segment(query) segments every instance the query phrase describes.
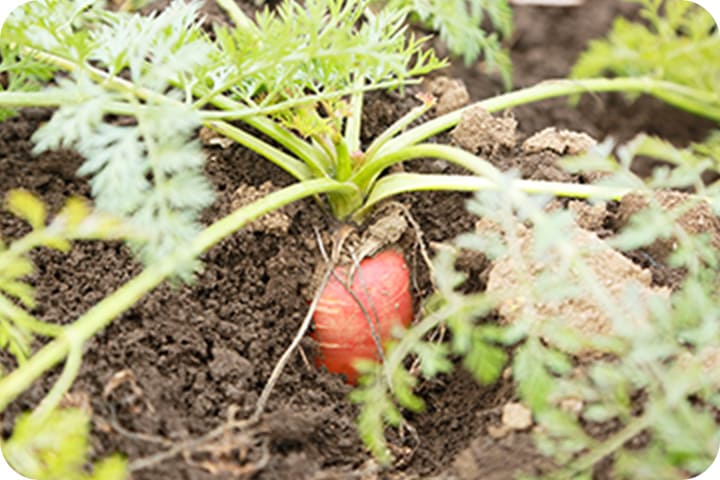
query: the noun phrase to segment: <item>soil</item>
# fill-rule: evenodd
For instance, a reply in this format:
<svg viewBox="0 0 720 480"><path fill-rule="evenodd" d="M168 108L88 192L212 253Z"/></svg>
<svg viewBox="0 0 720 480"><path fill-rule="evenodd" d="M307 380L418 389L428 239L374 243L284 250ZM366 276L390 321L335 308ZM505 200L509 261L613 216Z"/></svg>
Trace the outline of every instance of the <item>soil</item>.
<svg viewBox="0 0 720 480"><path fill-rule="evenodd" d="M585 265L598 281L607 288L607 294L616 300L617 305L624 305L623 298L631 288L637 288L637 294L642 300L630 316L639 323L647 324L647 299L656 295L667 297L670 290L651 287L652 275L650 271L643 269L604 242L596 234L573 224L561 233L564 237L572 239ZM518 247L522 255L507 254L496 260L488 276L487 291L499 295L505 292L518 291L525 280L520 272L526 273L532 283L539 283L543 275L549 272L571 285L583 283L579 273L573 271L564 273L564 259L550 251L541 262L532 254L536 241L532 230L518 223L516 232ZM589 336L596 334L610 334L614 331L612 319L596 299L572 297L559 300L549 299L537 303L536 310L545 318L558 318L571 327ZM523 314L523 299L507 298L497 307L502 321L510 323L519 321Z"/></svg>
<svg viewBox="0 0 720 480"><path fill-rule="evenodd" d="M133 462L183 440L199 437L225 421L230 411L238 418L250 415L274 365L293 337L306 311L307 295L320 256L314 231L330 232L337 226L313 200L305 200L230 237L203 256L205 268L192 286L161 286L89 342L73 395L90 399L93 416L92 446L97 456L122 451ZM410 478L507 479L520 472L540 473L552 465L534 449L529 433L524 429L497 438L488 434L489 428L500 424L502 407L513 399L512 385L505 380L492 387L481 387L463 370L422 384L417 391L427 403L427 412L407 416L415 431L390 437L399 463L378 475L355 430L356 407L346 399L350 389L339 377L317 370L311 363L314 347L309 337L282 374L255 435L232 437L229 444L191 456L177 456L133 473L134 480L216 480L242 477L238 466L249 467L248 474L257 479ZM512 111L518 126L514 146L506 143L486 152L501 168L519 168L526 178L582 181L557 168L554 149L520 148L523 140L547 127L583 132L598 140L610 136L623 141L640 132L662 135L680 146L703 138L712 124L645 97L630 103L617 94L584 97L576 110L564 100L551 100ZM634 7L615 1L589 2L578 8L517 7L512 53L516 86L527 86L543 79L565 76L589 39L604 35L616 14L635 15ZM67 254L42 249L33 255L37 268L31 279L37 287L37 316L48 322L69 323L141 270L122 244L80 242ZM67 150L32 156L31 133L51 115L47 110L24 110L20 116L0 124L0 172L0 195L19 186L34 191L56 211L70 194L89 195L88 183L74 175L82 159ZM280 188L292 182L285 173L247 150L217 142L207 145L207 173L217 191L216 203L203 214L207 224L262 192ZM419 224L426 243L442 242L473 229L477 219L465 212L466 194L427 193L400 197ZM363 134L366 139L418 102L395 93L370 96ZM464 81L472 101L501 92L501 80L484 74L478 65L467 67L455 63L445 74ZM3 416L3 436L10 433L15 415L36 405L58 375L55 369L12 404ZM413 273L413 294L417 304L432 291L428 271L417 248L410 243L405 253ZM588 216L587 223L601 238L616 228L616 205L601 211L575 205L577 211ZM653 285L672 287L679 277L639 254L633 260L651 269ZM27 228L7 213L0 213L0 231L5 239L18 238ZM480 280L466 288L483 288L489 264L470 258L458 263ZM441 162L413 162L405 168L441 172L450 168ZM207 21L224 21L222 12L210 7ZM3 368L13 367L7 356L2 357Z"/></svg>

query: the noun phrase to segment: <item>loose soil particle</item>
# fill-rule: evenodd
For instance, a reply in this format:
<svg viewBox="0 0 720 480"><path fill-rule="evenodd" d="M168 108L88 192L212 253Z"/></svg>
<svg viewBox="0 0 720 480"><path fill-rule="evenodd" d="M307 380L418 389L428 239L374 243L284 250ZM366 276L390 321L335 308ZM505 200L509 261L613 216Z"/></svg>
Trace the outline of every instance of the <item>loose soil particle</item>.
<svg viewBox="0 0 720 480"><path fill-rule="evenodd" d="M330 232L335 225L315 202L307 200L283 211L282 229L246 229L227 239L204 256L205 269L192 286L158 288L88 343L81 372L72 392L78 403L87 398L94 414L93 450L99 456L118 451L135 460L163 448L130 435L130 431L177 442L198 436L223 422L232 406L237 406L239 418L250 414L270 371L296 330L307 307L306 292L319 257L313 231ZM401 462L380 478L507 479L520 472L544 472L553 464L537 453L527 432L513 433L498 440L487 435L487 426L500 421L498 409L512 399L512 385L506 381L489 388L480 387L469 374L462 371L421 384L418 390L428 405L426 413L407 416L417 435L389 435ZM358 410L345 399L349 389L340 378L315 369L303 360L312 355L313 345L309 338L284 371L270 400L259 438L267 440L269 459L254 479L355 478L353 472L372 471L372 465L358 438L353 422ZM703 138L712 124L643 97L629 105L620 95L585 96L576 111L562 98L514 110L521 134L528 135L550 126L585 132L599 140L610 134L623 141L641 131L664 136L681 145ZM38 306L34 314L46 321L67 324L141 270L122 244L80 242L67 255L42 249L33 255L37 268L31 279L37 287ZM527 86L545 78L564 77L589 38L602 36L617 13L633 14L634 8L616 1L586 3L583 7L566 9L534 7L515 8L517 31L512 47L516 86ZM32 157L30 135L51 113L41 109L28 109L19 117L0 124L0 195L20 186L39 194L55 212L69 194L89 195L88 184L74 175L82 159L65 150ZM243 149L209 143L207 170L217 193L217 201L202 217L206 224L230 211L238 189L281 188L292 180L268 162ZM472 229L475 219L464 211L465 194L403 195L427 242L443 242ZM238 477L221 468L220 459L208 454L195 461L215 461L216 475L206 466L191 466L180 456L133 474L134 480L214 480ZM491 161L503 169L518 168L526 178L574 179L556 166L554 152L520 153L517 148L492 152ZM419 102L414 98L393 93L370 95L362 134L364 142ZM478 67L455 65L445 74L465 80L472 101L501 92L500 79L483 75ZM9 435L16 414L35 405L57 378L58 368L14 402L2 417L3 435ZM413 273L414 296L423 299L431 290L428 272L416 249L405 250ZM247 437L236 445L240 459L250 464L262 462L262 446ZM470 256L458 264L477 273L465 288L482 288L487 261ZM28 228L6 213L0 213L0 231L5 239L17 238ZM438 162L411 162L406 168L421 171L453 170ZM212 1L204 7L208 22L228 21ZM6 354L0 360L5 368L13 365Z"/></svg>

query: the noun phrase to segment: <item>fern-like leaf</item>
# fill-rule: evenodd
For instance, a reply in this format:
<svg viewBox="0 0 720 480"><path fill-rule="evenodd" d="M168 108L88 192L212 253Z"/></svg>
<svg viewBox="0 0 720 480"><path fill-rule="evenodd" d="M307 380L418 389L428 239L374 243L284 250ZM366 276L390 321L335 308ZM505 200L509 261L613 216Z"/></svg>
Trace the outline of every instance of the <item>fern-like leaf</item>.
<svg viewBox="0 0 720 480"><path fill-rule="evenodd" d="M572 78L591 78L607 73L619 76L648 76L713 93L709 95L718 104L718 79L720 75L720 36L714 32L714 20L706 11L686 0L633 0L643 5L642 14L648 24L635 22L622 18L616 19L606 39L591 41L588 49L582 54L571 73Z"/></svg>
<svg viewBox="0 0 720 480"><path fill-rule="evenodd" d="M489 71L499 71L507 88L512 85L512 70L509 54L501 45L501 40L510 36L513 29L512 12L507 0L391 0L388 5L395 8L406 8L418 16L421 21L440 33L440 37L447 45L453 55L461 56L467 65L473 62L483 55ZM498 33L489 33L482 29L483 20L487 17L496 29Z"/></svg>

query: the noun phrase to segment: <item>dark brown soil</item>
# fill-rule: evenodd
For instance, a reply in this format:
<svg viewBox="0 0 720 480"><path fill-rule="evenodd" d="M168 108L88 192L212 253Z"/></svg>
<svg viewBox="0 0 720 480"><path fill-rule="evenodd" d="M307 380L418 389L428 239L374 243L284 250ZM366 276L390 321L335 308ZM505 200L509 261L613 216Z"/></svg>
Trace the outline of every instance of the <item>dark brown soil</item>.
<svg viewBox="0 0 720 480"><path fill-rule="evenodd" d="M307 309L306 291L320 257L313 231L330 231L334 225L318 205L308 200L284 210L283 228L249 228L227 239L204 256L205 270L192 286L158 288L88 344L83 369L72 391L89 395L94 413L93 447L97 455L123 451L133 461L164 449L161 440L177 442L203 435L226 420L230 407L239 407L238 417L249 415L276 361L290 341ZM236 439L234 465L260 465L266 444L267 461L253 479L357 478L374 467L355 432L356 409L347 399L349 388L337 377L318 370L297 353L282 374L256 438ZM462 371L422 385L419 391L428 405L425 413L408 417L417 434L391 438L400 462L380 478L511 478L517 471L542 471L548 463L534 451L529 435L520 432L496 441L487 435L487 428L499 419L492 412L513 397L512 386L504 382L492 388L482 388ZM710 124L644 97L630 105L616 94L584 98L576 111L563 100L548 101L514 111L524 137L548 126L584 131L599 139L609 134L624 140L642 131L662 135L681 145L702 138ZM139 271L124 245L82 242L66 255L41 249L33 256L38 268L32 279L37 286L38 308L34 313L47 322L70 322ZM517 87L544 79L564 76L588 39L604 34L617 13L632 14L633 10L614 1L596 2L572 9L516 8L517 34L512 45ZM37 193L56 210L69 194L88 195L87 183L73 176L81 159L67 151L32 157L30 135L51 112L37 110L0 124L0 194L21 186ZM203 216L207 223L229 212L239 187L267 188L284 186L292 180L272 165L241 148L208 147L207 171L217 191L217 201ZM475 219L464 211L464 194L421 194L402 197L421 226L426 242L446 241L473 228ZM200 480L239 478L239 474L216 463L196 464L213 458L207 454L186 458L179 456L133 473L135 480L187 479ZM518 167L538 177L556 179L555 155L549 152L514 154L517 149L496 151L492 160L503 167ZM368 103L373 112L363 133L367 136L393 121L416 101L391 95L374 96ZM500 80L484 76L478 68L455 66L447 74L463 78L473 99L489 97L500 91ZM3 419L3 435L9 434L16 413L34 406L56 378L56 370L11 405ZM414 293L417 302L431 291L427 271L416 250L405 252L416 275ZM2 212L0 230L4 238L15 238L26 230L19 221ZM309 339L303 345L303 353L310 358L313 348ZM443 169L443 164L427 163L416 168ZM222 12L208 12L220 19Z"/></svg>

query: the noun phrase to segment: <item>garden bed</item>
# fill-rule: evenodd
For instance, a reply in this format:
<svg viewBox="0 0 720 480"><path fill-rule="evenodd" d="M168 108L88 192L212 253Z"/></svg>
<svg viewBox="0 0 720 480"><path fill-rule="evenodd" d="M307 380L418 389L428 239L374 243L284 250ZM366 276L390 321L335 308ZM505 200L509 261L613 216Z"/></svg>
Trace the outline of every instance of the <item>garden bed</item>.
<svg viewBox="0 0 720 480"><path fill-rule="evenodd" d="M203 257L205 267L192 286L160 286L88 343L81 372L71 391L71 400L92 410L92 443L97 457L120 451L128 456L136 480L184 479L213 480L252 474L258 479L343 478L511 478L516 472L540 473L553 464L535 449L528 431L491 436L487 429L499 425L502 407L515 398L512 383L506 380L488 388L479 385L463 369L422 384L416 391L426 402L426 412L407 416L410 427L388 437L397 463L380 474L356 433L357 408L346 399L351 389L337 376L316 369L313 362L314 343L307 337L284 371L272 393L263 420L250 433L213 444L213 448L143 464L135 463L183 442L194 440L225 422L231 409L238 419L251 414L274 365L295 334L310 302L315 265L322 261L316 231L328 245L336 223L310 199L285 208L270 221L258 221L217 245ZM556 164L557 151L525 152L520 147L526 137L550 126L585 132L599 140L609 136L624 141L641 132L660 135L681 147L704 138L714 124L645 97L631 104L616 93L584 96L576 110L564 99L546 101L512 111L519 125L515 147L499 146L486 153L500 169L518 168L526 179L584 181L561 170ZM604 36L617 14L634 16L634 9L615 1L591 2L576 8L516 7L516 30L511 49L516 86L528 86L544 79L565 77L589 39ZM127 249L120 243L78 242L68 255L42 248L32 256L38 268L31 279L37 287L37 316L48 322L64 323L77 317L141 270ZM68 150L32 156L31 133L49 118L51 111L37 108L0 124L0 172L0 196L20 186L37 194L56 211L70 194L89 196L89 185L74 175L82 159ZM208 173L218 198L203 214L204 224L222 217L243 201L240 188L278 188L291 184L291 176L237 145L227 147L211 140L205 143ZM465 211L466 194L425 193L402 195L398 200L409 208L428 246L472 230L477 219ZM411 95L371 94L366 101L366 140L418 103ZM467 67L457 63L442 74L463 80L473 101L501 92L500 79L486 76L477 64ZM412 291L417 305L432 292L429 271L421 256L414 231L402 236L412 274ZM3 415L3 435L9 435L17 413L35 406L57 378L58 369L16 400ZM457 265L471 275L468 290L485 287L489 263L469 256ZM2 212L0 230L5 239L17 238L28 229L19 220ZM672 286L675 276L665 267L635 258L643 267L652 266L655 285ZM417 161L404 165L410 171L446 172L449 167L438 161ZM610 208L595 227L604 236L612 232L615 212ZM608 464L599 463L596 478L603 478ZM212 10L209 19L221 22L222 13Z"/></svg>

